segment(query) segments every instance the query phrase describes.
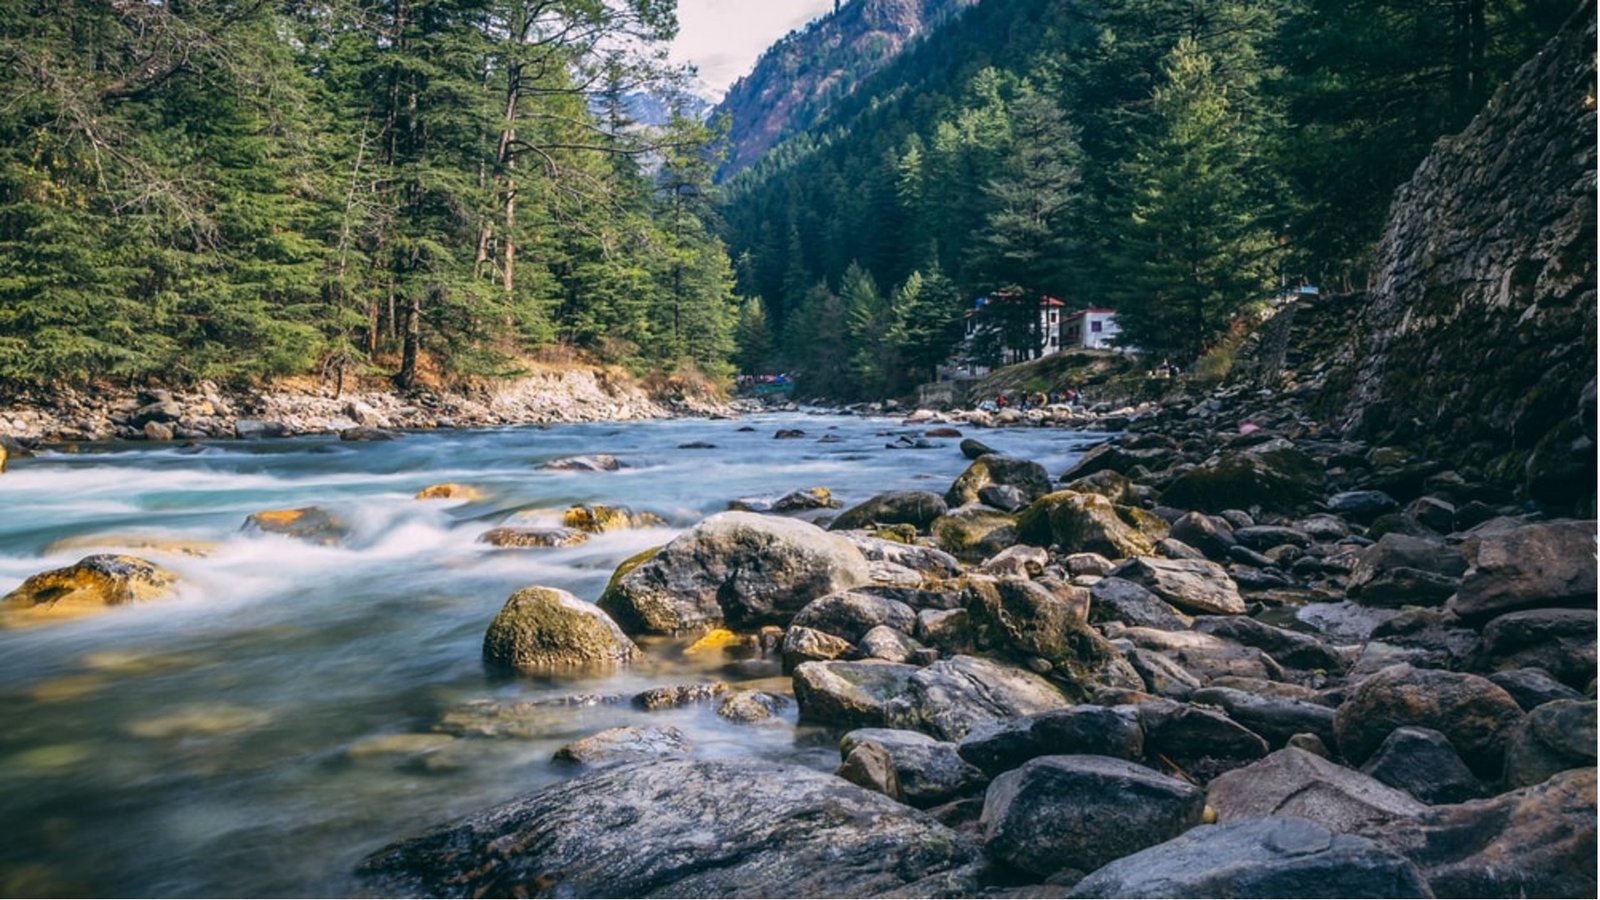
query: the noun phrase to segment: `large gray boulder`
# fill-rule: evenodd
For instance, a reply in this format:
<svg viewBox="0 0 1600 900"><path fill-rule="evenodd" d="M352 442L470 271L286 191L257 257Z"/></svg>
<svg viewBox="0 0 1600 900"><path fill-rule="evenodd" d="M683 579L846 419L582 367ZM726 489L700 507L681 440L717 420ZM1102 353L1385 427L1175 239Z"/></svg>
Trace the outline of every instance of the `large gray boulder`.
<svg viewBox="0 0 1600 900"><path fill-rule="evenodd" d="M896 600L858 591L845 591L818 598L805 605L792 619L790 627L801 626L837 636L853 644L858 642L873 628L885 625L907 634L915 631L916 613L909 606Z"/></svg>
<svg viewBox="0 0 1600 900"><path fill-rule="evenodd" d="M1220 707L1232 719L1264 738L1273 747L1283 747L1295 734L1314 733L1327 744L1335 742L1334 708L1305 700L1249 692L1232 688L1212 686L1194 691L1188 699L1193 703Z"/></svg>
<svg viewBox="0 0 1600 900"><path fill-rule="evenodd" d="M509 598L488 628L483 645L483 662L492 670L522 674L538 674L603 670L631 662L640 656L640 650L603 611L565 591L535 586L519 590Z"/></svg>
<svg viewBox="0 0 1600 900"><path fill-rule="evenodd" d="M814 661L801 663L793 672L793 685L801 722L832 725L876 727L887 724L886 705L903 694L909 681L918 671L915 666L870 660L857 661Z"/></svg>
<svg viewBox="0 0 1600 900"><path fill-rule="evenodd" d="M1596 701L1558 700L1532 710L1513 734L1506 755L1504 780L1509 786L1520 787L1538 784L1558 772L1574 768L1596 766L1597 706Z"/></svg>
<svg viewBox="0 0 1600 900"><path fill-rule="evenodd" d="M1123 897L1346 898L1368 897L1427 898L1434 896L1425 879L1408 859L1367 839L1334 833L1317 823L1300 818L1274 817L1246 820L1190 830L1179 837L1110 863L1079 882L1066 896L1076 898L1119 898Z"/></svg>
<svg viewBox="0 0 1600 900"><path fill-rule="evenodd" d="M974 728L959 744L960 756L992 776L1020 766L1030 760L1041 756L1069 754L1104 756L1137 761L1144 756L1143 732L1137 715L1131 707L1108 707L1081 703L1072 707L983 724Z"/></svg>
<svg viewBox="0 0 1600 900"><path fill-rule="evenodd" d="M883 791L895 799L919 808L927 808L980 790L989 780L983 772L962 758L955 743L937 740L919 732L896 729L863 728L847 732L840 741L841 765L837 774L860 784L850 773L872 768L868 766L855 767L853 758L867 754L882 755L893 769L893 791ZM862 784L877 789L877 785Z"/></svg>
<svg viewBox="0 0 1600 900"><path fill-rule="evenodd" d="M1597 590L1596 521L1559 520L1550 522L1490 527L1464 541L1461 547L1471 565L1461 582L1460 589L1450 603L1450 609L1463 618L1480 619L1521 609L1568 606L1593 608Z"/></svg>
<svg viewBox="0 0 1600 900"><path fill-rule="evenodd" d="M1326 475L1321 465L1282 438L1240 451L1226 451L1181 474L1162 492L1161 503L1175 508L1196 510L1216 514L1226 510L1258 508L1285 513L1293 513L1308 509L1322 498Z"/></svg>
<svg viewBox="0 0 1600 900"><path fill-rule="evenodd" d="M1406 792L1420 801L1430 805L1461 802L1483 796L1486 792L1483 784L1465 764L1444 735L1431 729L1409 726L1395 729L1362 768L1363 772L1390 786Z"/></svg>
<svg viewBox="0 0 1600 900"><path fill-rule="evenodd" d="M1409 857L1422 871L1438 897L1592 897L1596 895L1596 770L1591 767L1564 771L1541 783L1486 799L1430 808L1418 816L1368 828L1363 834Z"/></svg>
<svg viewBox="0 0 1600 900"><path fill-rule="evenodd" d="M1014 660L1046 674L1069 698L1081 701L1090 699L1103 688L1141 689L1142 681L1122 653L1087 623L1086 615L1090 600L1088 590L1058 582L1010 580L991 581L972 579L966 592L968 621L974 646L983 652Z"/></svg>
<svg viewBox="0 0 1600 900"><path fill-rule="evenodd" d="M1413 797L1365 775L1298 748L1284 748L1251 765L1220 775L1209 784L1206 797L1222 822L1268 816L1291 816L1311 819L1336 832L1353 832L1363 826L1418 814L1427 808Z"/></svg>
<svg viewBox="0 0 1600 900"><path fill-rule="evenodd" d="M1021 489L1030 502L1051 490L1051 482L1048 473L1040 464L1030 461L990 453L973 461L951 486L944 499L948 507L954 508L978 501L980 490L991 485L1009 485Z"/></svg>
<svg viewBox="0 0 1600 900"><path fill-rule="evenodd" d="M784 623L812 599L870 582L868 561L850 541L802 521L742 512L728 512L709 517L662 548L656 555L615 579L598 602L628 633L672 633L727 624L741 628Z"/></svg>
<svg viewBox="0 0 1600 900"><path fill-rule="evenodd" d="M957 895L975 892L978 850L966 839L922 813L833 776L796 766L762 761L696 761L666 759L602 769L378 851L359 866L361 892L370 896L476 897L480 896L661 897Z"/></svg>
<svg viewBox="0 0 1600 900"><path fill-rule="evenodd" d="M1008 666L983 658L957 655L916 671L906 679L903 690L883 704L884 718L889 727L918 730L945 740L960 741L978 724L1066 707L1071 704L1054 685L1032 672Z"/></svg>
<svg viewBox="0 0 1600 900"><path fill-rule="evenodd" d="M1205 802L1204 794L1195 786L1126 760L1090 755L1042 756L994 779L986 794L981 821L987 854L1013 868L1035 876L1048 876L1065 869L1088 873L1113 860L1166 841L1201 823Z"/></svg>
<svg viewBox="0 0 1600 900"><path fill-rule="evenodd" d="M1065 552L1096 552L1113 559L1154 554L1154 541L1165 535L1165 522L1152 536L1123 520L1111 500L1099 494L1059 491L1039 498L1018 516L1018 538L1026 543L1041 547L1058 546Z"/></svg>
<svg viewBox="0 0 1600 900"><path fill-rule="evenodd" d="M1167 559L1152 557L1134 557L1114 570L1112 575L1145 587L1161 599L1184 611L1197 614L1237 615L1246 612L1246 607L1234 581L1220 565L1203 560Z"/></svg>
<svg viewBox="0 0 1600 900"><path fill-rule="evenodd" d="M1459 588L1461 575L1467 570L1467 559L1460 551L1439 541L1392 532L1382 536L1376 544L1361 551L1348 583L1349 595L1368 605L1397 607L1405 605L1437 606L1447 600Z"/></svg>

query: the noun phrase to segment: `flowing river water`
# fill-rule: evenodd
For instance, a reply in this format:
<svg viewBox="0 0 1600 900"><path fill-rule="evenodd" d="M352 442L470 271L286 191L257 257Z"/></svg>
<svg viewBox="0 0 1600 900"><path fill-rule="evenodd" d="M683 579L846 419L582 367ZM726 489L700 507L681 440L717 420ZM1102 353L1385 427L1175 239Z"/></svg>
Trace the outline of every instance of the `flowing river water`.
<svg viewBox="0 0 1600 900"><path fill-rule="evenodd" d="M776 660L685 653L684 642L647 643L648 661L611 677L560 681L490 678L480 662L486 625L514 589L540 583L595 601L616 564L741 497L823 485L848 505L889 489L944 490L967 463L951 439L931 449L888 450L885 442L921 431L891 420L787 414L731 421L681 420L410 434L394 442L349 443L323 438L155 446L127 443L16 460L0 480L0 596L34 574L140 538L196 547L132 550L179 574L179 599L116 609L96 617L0 634L0 896L338 896L355 891L350 872L364 855L393 840L575 774L550 756L562 744L610 726L647 723L680 727L700 756L763 756L830 769L838 762L833 736L797 727L792 704L781 721L755 725L724 722L707 706L647 713L611 699L659 685L726 679L786 691ZM573 549L500 550L475 542L480 533L514 515L577 503L618 504L659 514L671 526L600 535ZM351 524L351 533L335 547L240 531L253 511L321 505ZM1049 428L975 433L1004 452L1035 459L1056 475L1101 437ZM539 470L547 459L589 453L613 453L626 468L602 474ZM415 492L445 480L473 485L485 495L475 502L416 501ZM521 711L510 726L484 712L509 707ZM773 440L779 428L803 428L801 440Z"/></svg>

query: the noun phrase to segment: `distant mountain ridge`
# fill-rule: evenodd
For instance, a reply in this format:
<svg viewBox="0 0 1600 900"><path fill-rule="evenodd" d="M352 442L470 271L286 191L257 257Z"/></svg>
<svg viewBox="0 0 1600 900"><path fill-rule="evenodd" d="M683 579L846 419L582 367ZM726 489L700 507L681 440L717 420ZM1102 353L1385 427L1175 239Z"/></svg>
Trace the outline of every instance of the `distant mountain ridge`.
<svg viewBox="0 0 1600 900"><path fill-rule="evenodd" d="M748 166L787 135L803 130L816 122L831 104L849 94L867 77L896 56L909 42L933 29L953 14L976 4L979 0L848 0L833 12L784 37L763 53L751 73L736 81L712 115L727 113L731 118L728 155L719 177L725 178Z"/></svg>

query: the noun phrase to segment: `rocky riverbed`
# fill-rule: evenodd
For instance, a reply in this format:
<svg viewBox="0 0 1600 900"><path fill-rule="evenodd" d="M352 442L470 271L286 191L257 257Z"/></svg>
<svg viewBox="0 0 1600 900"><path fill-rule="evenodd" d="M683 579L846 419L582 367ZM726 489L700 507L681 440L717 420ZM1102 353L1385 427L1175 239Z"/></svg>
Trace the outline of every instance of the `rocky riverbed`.
<svg viewBox="0 0 1600 900"><path fill-rule="evenodd" d="M574 665L628 665L641 639L688 632L713 645L780 659L792 690L734 699L722 685L685 685L673 702L710 703L760 719L792 693L802 722L837 729L840 762L833 778L781 763L713 761L649 724L617 729L564 750L592 768L572 781L395 844L362 863L363 889L382 895L675 896L1591 896L1595 891L1595 521L1546 518L1513 505L1506 494L1404 448L1340 439L1306 416L1296 394L1234 388L1174 399L1134 415L1126 431L1061 473L966 442L971 466L944 491L896 491L813 521L736 511L714 516L619 568L595 605L570 597L510 601L486 639L485 654L536 659L524 672L548 675Z"/></svg>

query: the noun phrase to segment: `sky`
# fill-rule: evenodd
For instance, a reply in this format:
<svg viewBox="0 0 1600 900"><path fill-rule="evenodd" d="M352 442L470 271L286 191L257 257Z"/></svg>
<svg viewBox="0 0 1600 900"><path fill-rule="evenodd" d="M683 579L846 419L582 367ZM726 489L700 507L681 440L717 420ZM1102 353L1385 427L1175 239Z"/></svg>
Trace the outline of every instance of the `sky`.
<svg viewBox="0 0 1600 900"><path fill-rule="evenodd" d="M680 31L670 50L674 61L695 63L708 95L719 100L731 84L749 71L762 51L785 34L832 8L834 0L678 0L677 9Z"/></svg>

